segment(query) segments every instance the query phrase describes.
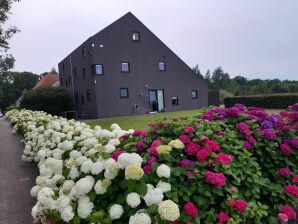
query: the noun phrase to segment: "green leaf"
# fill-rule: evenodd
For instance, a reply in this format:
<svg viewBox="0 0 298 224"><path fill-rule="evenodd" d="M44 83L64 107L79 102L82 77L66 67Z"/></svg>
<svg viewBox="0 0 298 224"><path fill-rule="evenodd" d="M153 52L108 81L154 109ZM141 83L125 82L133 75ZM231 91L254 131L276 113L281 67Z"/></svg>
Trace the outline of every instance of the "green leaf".
<svg viewBox="0 0 298 224"><path fill-rule="evenodd" d="M95 191L91 191L88 195L89 198L92 203L96 198L96 192Z"/></svg>
<svg viewBox="0 0 298 224"><path fill-rule="evenodd" d="M137 184L135 188L135 191L142 196L145 196L147 192L147 185L144 183L139 183L141 184Z"/></svg>
<svg viewBox="0 0 298 224"><path fill-rule="evenodd" d="M75 216L72 221L72 224L80 224L80 220L79 216Z"/></svg>
<svg viewBox="0 0 298 224"><path fill-rule="evenodd" d="M127 184L128 190L129 192L133 192L136 185L136 181L134 180L127 180Z"/></svg>

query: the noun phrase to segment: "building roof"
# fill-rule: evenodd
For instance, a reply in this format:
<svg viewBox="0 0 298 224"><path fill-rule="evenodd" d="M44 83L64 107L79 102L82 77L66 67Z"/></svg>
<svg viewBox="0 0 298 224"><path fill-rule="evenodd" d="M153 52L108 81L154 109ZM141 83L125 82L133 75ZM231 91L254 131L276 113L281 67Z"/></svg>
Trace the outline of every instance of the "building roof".
<svg viewBox="0 0 298 224"><path fill-rule="evenodd" d="M53 71L54 72L51 72L43 76L39 82L35 85L34 89L39 88L46 88L51 87L56 84L59 80L59 74L57 72Z"/></svg>

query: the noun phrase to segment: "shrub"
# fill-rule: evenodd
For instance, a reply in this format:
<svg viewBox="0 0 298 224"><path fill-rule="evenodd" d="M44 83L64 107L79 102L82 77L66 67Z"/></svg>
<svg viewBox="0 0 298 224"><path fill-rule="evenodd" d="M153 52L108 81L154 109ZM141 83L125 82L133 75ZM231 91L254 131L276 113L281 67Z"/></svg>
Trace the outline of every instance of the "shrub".
<svg viewBox="0 0 298 224"><path fill-rule="evenodd" d="M292 94L280 94L260 95L244 96L226 97L224 100L225 107L229 108L238 103L251 107L258 107L276 109L284 109L291 105L292 105L298 102L298 93L294 93Z"/></svg>
<svg viewBox="0 0 298 224"><path fill-rule="evenodd" d="M232 108L212 108L195 117L166 120L149 124L150 130L123 131L116 123L112 125L112 132L99 128L91 129L86 124L51 116L41 112L11 110L5 115L18 132L24 135L25 150L22 160L38 162L40 173L36 180L37 184L30 193L37 198L37 203L31 211L35 219L46 219L61 223L143 223L227 223L236 224L275 223L296 218L298 190L298 170L296 165L298 153L298 105L293 105L289 111L284 111L277 115L269 115L261 108L247 108L242 105L236 105Z"/></svg>
<svg viewBox="0 0 298 224"><path fill-rule="evenodd" d="M73 108L73 100L71 96L67 90L65 88L61 87L56 87L54 88L46 88L34 89L29 91L25 94L23 99L20 104L21 108L24 108L32 110L44 111L51 114L56 115L62 115L62 112L65 111L72 110Z"/></svg>

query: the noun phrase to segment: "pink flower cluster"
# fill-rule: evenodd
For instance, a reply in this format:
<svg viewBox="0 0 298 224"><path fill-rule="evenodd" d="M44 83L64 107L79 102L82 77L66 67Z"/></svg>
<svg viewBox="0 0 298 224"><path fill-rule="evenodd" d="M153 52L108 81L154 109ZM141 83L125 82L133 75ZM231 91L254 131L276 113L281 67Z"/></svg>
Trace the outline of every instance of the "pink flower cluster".
<svg viewBox="0 0 298 224"><path fill-rule="evenodd" d="M227 202L228 206L234 207L237 211L238 212L240 213L244 212L247 208L248 207L247 203L243 200L237 199L239 200L231 200Z"/></svg>
<svg viewBox="0 0 298 224"><path fill-rule="evenodd" d="M189 126L185 126L184 128L184 132L187 133L193 133L195 131L194 128L193 128Z"/></svg>
<svg viewBox="0 0 298 224"><path fill-rule="evenodd" d="M281 168L279 171L280 175L285 176L283 177L288 177L292 175L292 173L290 169L288 168Z"/></svg>
<svg viewBox="0 0 298 224"><path fill-rule="evenodd" d="M232 160L233 160L233 156L227 154L221 153L219 153L214 159L214 161L218 163L222 163L226 165L229 165Z"/></svg>
<svg viewBox="0 0 298 224"><path fill-rule="evenodd" d="M200 162L204 162L205 160L209 155L210 151L206 150L207 149L203 149L199 151L196 155L197 160Z"/></svg>
<svg viewBox="0 0 298 224"><path fill-rule="evenodd" d="M184 206L185 213L189 216L194 217L196 217L198 214L198 209L193 202L187 202Z"/></svg>
<svg viewBox="0 0 298 224"><path fill-rule="evenodd" d="M284 193L290 195L295 196L293 197L298 197L298 187L297 187L293 185L288 185L284 187Z"/></svg>
<svg viewBox="0 0 298 224"><path fill-rule="evenodd" d="M293 181L294 184L297 184L298 182L298 176L294 176L292 181Z"/></svg>
<svg viewBox="0 0 298 224"><path fill-rule="evenodd" d="M222 187L225 186L226 180L226 178L223 173L217 173L209 171L207 171L205 175L205 178L204 179L206 183L211 184L213 185Z"/></svg>
<svg viewBox="0 0 298 224"><path fill-rule="evenodd" d="M279 213L278 216L278 220L283 224L288 222L288 216L287 215L283 213Z"/></svg>
<svg viewBox="0 0 298 224"><path fill-rule="evenodd" d="M185 151L187 155L192 156L196 155L200 149L200 145L194 142L190 142L185 148L184 151Z"/></svg>
<svg viewBox="0 0 298 224"><path fill-rule="evenodd" d="M264 131L263 129L263 134L266 139L271 140L275 140L276 139L276 135L274 129L265 129Z"/></svg>
<svg viewBox="0 0 298 224"><path fill-rule="evenodd" d="M229 221L230 217L228 216L229 215L223 212L221 212L218 214L218 218L217 216L219 224L223 224Z"/></svg>
<svg viewBox="0 0 298 224"><path fill-rule="evenodd" d="M148 131L146 130L135 130L132 134L133 137L144 136L148 134Z"/></svg>
<svg viewBox="0 0 298 224"><path fill-rule="evenodd" d="M186 135L181 135L179 138L179 140L183 142L185 144L186 144L190 142L190 137Z"/></svg>
<svg viewBox="0 0 298 224"><path fill-rule="evenodd" d="M280 212L286 215L287 215L288 219L291 220L296 220L296 213L292 207L288 205L283 205L285 206L281 206Z"/></svg>
<svg viewBox="0 0 298 224"><path fill-rule="evenodd" d="M249 125L245 124L247 123L241 122L237 124L236 123L236 128L242 133L247 136L251 135L251 131Z"/></svg>
<svg viewBox="0 0 298 224"><path fill-rule="evenodd" d="M126 151L117 151L113 152L113 153L111 157L115 160L117 161L119 156Z"/></svg>
<svg viewBox="0 0 298 224"><path fill-rule="evenodd" d="M282 144L281 143L280 148L281 153L286 154L291 154L292 152L292 148L287 144Z"/></svg>

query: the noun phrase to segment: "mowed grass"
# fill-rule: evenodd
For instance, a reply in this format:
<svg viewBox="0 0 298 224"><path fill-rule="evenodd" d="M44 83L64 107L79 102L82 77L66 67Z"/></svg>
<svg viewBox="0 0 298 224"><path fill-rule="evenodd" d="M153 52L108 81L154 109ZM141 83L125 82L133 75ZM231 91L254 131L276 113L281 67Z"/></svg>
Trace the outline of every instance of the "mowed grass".
<svg viewBox="0 0 298 224"><path fill-rule="evenodd" d="M151 122L160 121L164 119L165 118L173 118L186 117L186 116L190 117L198 114L201 110L202 109L197 109L193 110L189 110L173 112L169 112L152 114L138 115L122 117L107 118L103 119L90 120L86 120L85 123L89 124L92 128L97 125L101 126L102 128L110 130L110 128L111 124L116 123L123 129L125 130L132 129L146 129L148 128L147 124ZM282 110L280 109L266 109L267 112L271 114L277 114Z"/></svg>
<svg viewBox="0 0 298 224"><path fill-rule="evenodd" d="M92 127L96 126L97 125L101 126L102 128L110 130L110 128L111 124L116 123L123 129L125 130L132 129L144 129L148 128L147 124L151 122L160 121L164 119L165 118L175 118L184 117L189 116L187 117L193 116L197 114L202 110L200 109L197 109L193 110L189 110L173 112L158 113L154 114L134 115L135 116L118 117L101 119L91 120L87 120L84 122L88 124Z"/></svg>

